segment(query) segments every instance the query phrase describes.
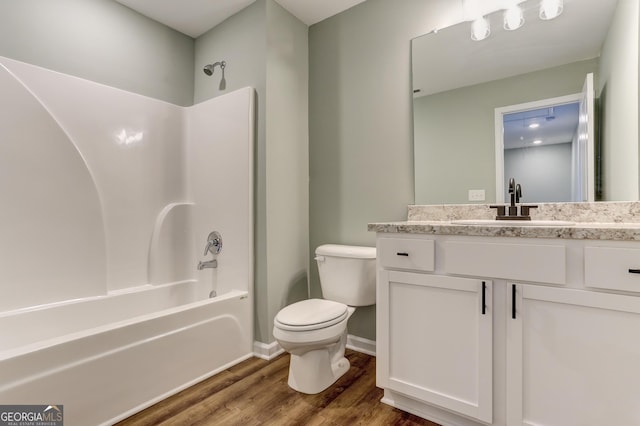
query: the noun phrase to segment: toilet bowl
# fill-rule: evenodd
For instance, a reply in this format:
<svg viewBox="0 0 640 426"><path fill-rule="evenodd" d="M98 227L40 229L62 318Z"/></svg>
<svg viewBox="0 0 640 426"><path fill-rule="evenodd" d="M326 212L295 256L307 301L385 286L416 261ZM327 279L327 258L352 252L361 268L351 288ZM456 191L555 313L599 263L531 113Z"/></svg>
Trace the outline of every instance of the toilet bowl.
<svg viewBox="0 0 640 426"><path fill-rule="evenodd" d="M285 307L275 316L273 335L283 349L291 354L288 383L291 388L300 392L310 394L319 393L330 386L349 370L350 364L344 355L347 337L347 322L357 307L375 304L375 248L367 247L332 245L322 245L315 250L320 276L321 286L326 299L308 299Z"/></svg>

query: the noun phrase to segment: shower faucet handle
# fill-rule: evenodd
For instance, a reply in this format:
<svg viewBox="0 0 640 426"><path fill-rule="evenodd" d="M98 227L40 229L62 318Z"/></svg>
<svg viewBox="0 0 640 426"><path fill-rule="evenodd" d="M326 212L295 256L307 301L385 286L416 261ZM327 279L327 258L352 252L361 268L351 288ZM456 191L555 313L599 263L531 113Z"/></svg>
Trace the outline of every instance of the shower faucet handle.
<svg viewBox="0 0 640 426"><path fill-rule="evenodd" d="M202 255L206 256L209 252L210 251L212 246L211 241L208 241L206 246L205 247L204 254Z"/></svg>
<svg viewBox="0 0 640 426"><path fill-rule="evenodd" d="M218 231L214 231L209 234L205 248L204 255L206 256L209 252L214 255L219 254L222 249L222 240L221 235Z"/></svg>

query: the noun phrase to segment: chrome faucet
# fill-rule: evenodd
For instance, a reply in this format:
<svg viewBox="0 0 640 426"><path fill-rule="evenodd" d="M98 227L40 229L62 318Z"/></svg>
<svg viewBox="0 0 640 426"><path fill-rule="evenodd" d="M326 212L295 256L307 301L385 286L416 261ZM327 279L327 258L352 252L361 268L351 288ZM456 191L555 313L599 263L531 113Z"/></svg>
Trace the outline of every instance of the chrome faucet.
<svg viewBox="0 0 640 426"><path fill-rule="evenodd" d="M197 267L198 271L207 268L217 268L217 260L215 257L221 252L222 248L222 239L220 233L216 231L214 231L209 234L205 248L204 253L204 257L210 252L214 257L214 259L207 261L199 261Z"/></svg>
<svg viewBox="0 0 640 426"><path fill-rule="evenodd" d="M219 254L222 249L222 239L220 233L216 231L214 231L209 234L205 248L204 253L205 257L209 252L214 255Z"/></svg>
<svg viewBox="0 0 640 426"><path fill-rule="evenodd" d="M204 261L199 261L197 267L198 270L202 270L206 268L217 268L217 259L213 259L213 260L202 262Z"/></svg>

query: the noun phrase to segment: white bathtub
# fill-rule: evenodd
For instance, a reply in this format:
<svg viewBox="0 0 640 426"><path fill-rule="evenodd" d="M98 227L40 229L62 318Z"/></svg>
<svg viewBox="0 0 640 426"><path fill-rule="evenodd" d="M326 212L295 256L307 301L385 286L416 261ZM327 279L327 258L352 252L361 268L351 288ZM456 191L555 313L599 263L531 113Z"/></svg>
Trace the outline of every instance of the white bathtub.
<svg viewBox="0 0 640 426"><path fill-rule="evenodd" d="M158 286L144 286L133 291L26 309L0 314L0 401L4 404L63 404L66 426L111 424L226 368L252 356L253 329L252 302L249 292L234 290L210 299L205 297L209 290L193 280Z"/></svg>

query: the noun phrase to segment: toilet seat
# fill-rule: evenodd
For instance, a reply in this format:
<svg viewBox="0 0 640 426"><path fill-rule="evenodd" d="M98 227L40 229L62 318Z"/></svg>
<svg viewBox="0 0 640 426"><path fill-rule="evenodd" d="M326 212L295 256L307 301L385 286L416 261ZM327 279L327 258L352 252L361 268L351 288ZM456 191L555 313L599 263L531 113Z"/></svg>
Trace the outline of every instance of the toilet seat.
<svg viewBox="0 0 640 426"><path fill-rule="evenodd" d="M282 330L293 331L309 331L323 329L339 323L348 318L348 308L345 304L329 300L321 299L310 299L295 303L284 308L279 312L274 320L274 326Z"/></svg>

